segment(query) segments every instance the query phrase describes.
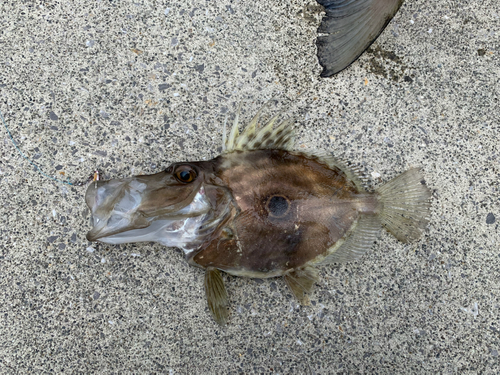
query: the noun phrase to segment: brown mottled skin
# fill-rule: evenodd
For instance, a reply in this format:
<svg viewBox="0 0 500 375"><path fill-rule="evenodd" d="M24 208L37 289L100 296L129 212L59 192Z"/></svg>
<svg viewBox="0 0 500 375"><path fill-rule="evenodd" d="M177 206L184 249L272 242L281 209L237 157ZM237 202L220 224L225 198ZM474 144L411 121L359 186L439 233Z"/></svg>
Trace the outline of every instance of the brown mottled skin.
<svg viewBox="0 0 500 375"><path fill-rule="evenodd" d="M419 168L410 169L383 185L373 193L367 193L356 173L334 158L324 153L317 156L291 151L293 144L293 131L288 120L273 129L276 115L261 130L256 130L260 111L239 136L237 117L228 139L224 138L225 153L210 161L174 163L163 172L148 176L140 176L91 183L86 194L86 203L92 211L93 228L87 234L88 240L114 244L149 241L156 241L167 246L176 246L183 250L189 263L205 269L204 283L208 306L215 320L222 325L228 320L228 297L220 270L236 276L268 278L282 276L297 300L305 306L309 303L308 294L319 277L315 265L357 260L371 247L384 225L395 237L404 242L419 239L428 222L430 190L422 183L423 177Z"/></svg>
<svg viewBox="0 0 500 375"><path fill-rule="evenodd" d="M340 169L327 166L313 157L298 153L281 150L257 150L255 151L236 151L229 154L222 155L211 161L190 164L203 170L203 175L207 184L227 187L233 198L234 209L229 220L215 232L210 241L188 259L191 264L203 267L214 267L238 276L265 277L280 276L288 270L301 267L317 257L322 255L348 231L359 214L359 208L368 197L359 193L356 187ZM267 203L274 196L279 196L281 202L288 200L287 211L273 215Z"/></svg>

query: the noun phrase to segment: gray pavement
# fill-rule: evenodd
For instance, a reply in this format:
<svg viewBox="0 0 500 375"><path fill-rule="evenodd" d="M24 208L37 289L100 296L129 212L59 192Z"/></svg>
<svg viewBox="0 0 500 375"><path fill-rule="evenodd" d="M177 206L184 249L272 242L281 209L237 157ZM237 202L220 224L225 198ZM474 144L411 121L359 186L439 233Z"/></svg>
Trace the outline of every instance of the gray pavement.
<svg viewBox="0 0 500 375"><path fill-rule="evenodd" d="M281 279L254 280L225 276L232 310L229 326L221 330L209 315L203 291L203 272L186 264L180 251L149 243L114 246L88 243L84 236L90 227L83 187L59 184L38 173L19 154L3 128L0 143L0 373L123 373L212 374L238 373L307 374L356 373L498 373L500 344L500 207L499 178L500 6L497 0L478 1L408 0L372 48L349 68L331 79L320 79L314 44L319 15L305 0L251 1L45 1L11 1L0 3L0 108L20 149L52 177L83 181L98 167L107 178L160 171L174 161L210 159L220 151L224 118L244 99L242 118L249 119L261 105L273 98L272 111L283 109L297 120L297 149L329 150L362 166L377 186L413 166L422 166L433 195L431 221L421 241L404 245L385 232L370 252L354 264L323 267L309 307L298 307Z"/></svg>

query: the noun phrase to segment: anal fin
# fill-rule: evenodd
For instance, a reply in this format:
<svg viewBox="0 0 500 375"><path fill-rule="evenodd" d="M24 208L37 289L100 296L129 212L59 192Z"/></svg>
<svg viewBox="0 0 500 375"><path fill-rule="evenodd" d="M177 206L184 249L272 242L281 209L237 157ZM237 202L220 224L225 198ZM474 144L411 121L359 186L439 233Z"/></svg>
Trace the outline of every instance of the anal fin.
<svg viewBox="0 0 500 375"><path fill-rule="evenodd" d="M382 226L378 215L368 214L362 214L359 218L356 227L340 246L325 258L320 264L343 263L357 260L369 250L379 235Z"/></svg>
<svg viewBox="0 0 500 375"><path fill-rule="evenodd" d="M311 267L306 267L304 268L295 270L285 275L284 276L285 281L294 295L301 305L305 306L310 304L310 302L307 294L312 290L314 283L318 281L318 272L315 268Z"/></svg>
<svg viewBox="0 0 500 375"><path fill-rule="evenodd" d="M228 305L228 299L222 276L219 270L213 267L208 267L206 270L204 283L208 307L215 321L222 326L226 324L229 316Z"/></svg>

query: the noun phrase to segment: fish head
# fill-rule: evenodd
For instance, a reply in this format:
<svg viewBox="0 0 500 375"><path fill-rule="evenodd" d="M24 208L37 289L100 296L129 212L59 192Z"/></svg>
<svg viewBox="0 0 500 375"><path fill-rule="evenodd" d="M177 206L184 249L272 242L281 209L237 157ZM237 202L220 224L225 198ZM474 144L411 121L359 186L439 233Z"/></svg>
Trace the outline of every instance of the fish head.
<svg viewBox="0 0 500 375"><path fill-rule="evenodd" d="M91 211L93 228L87 234L87 240L115 244L132 242L153 241L159 242L167 246L176 246L184 249L194 247L204 240L198 233L200 227L216 219L213 214L214 205L218 205L217 198L222 194L214 194L213 187L205 183L206 175L205 170L200 164L192 163L175 163L162 172L151 175L143 175L126 178L92 182L89 186L86 193L86 202Z"/></svg>

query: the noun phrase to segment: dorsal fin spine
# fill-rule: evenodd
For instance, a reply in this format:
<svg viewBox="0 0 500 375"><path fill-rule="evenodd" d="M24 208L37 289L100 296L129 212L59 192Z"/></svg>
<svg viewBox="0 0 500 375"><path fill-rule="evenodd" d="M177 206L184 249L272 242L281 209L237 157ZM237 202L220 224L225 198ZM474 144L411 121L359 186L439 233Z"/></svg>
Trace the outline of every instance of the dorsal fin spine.
<svg viewBox="0 0 500 375"><path fill-rule="evenodd" d="M223 138L222 147L222 151L225 152L227 147L227 117L226 115L223 127Z"/></svg>
<svg viewBox="0 0 500 375"><path fill-rule="evenodd" d="M227 148L229 150L235 149L235 143L239 135L238 125L239 121L239 117L241 109L241 102L240 104L237 111L233 124L229 138Z"/></svg>
<svg viewBox="0 0 500 375"><path fill-rule="evenodd" d="M293 148L294 142L293 119L287 119L281 122L276 129L272 130L281 113L272 117L262 129L258 129L258 123L261 114L265 106L260 109L240 135L238 129L241 104L236 114L232 129L227 140L225 140L226 131L224 126L223 137L223 152L227 153L237 150L277 149L288 150L289 152Z"/></svg>

